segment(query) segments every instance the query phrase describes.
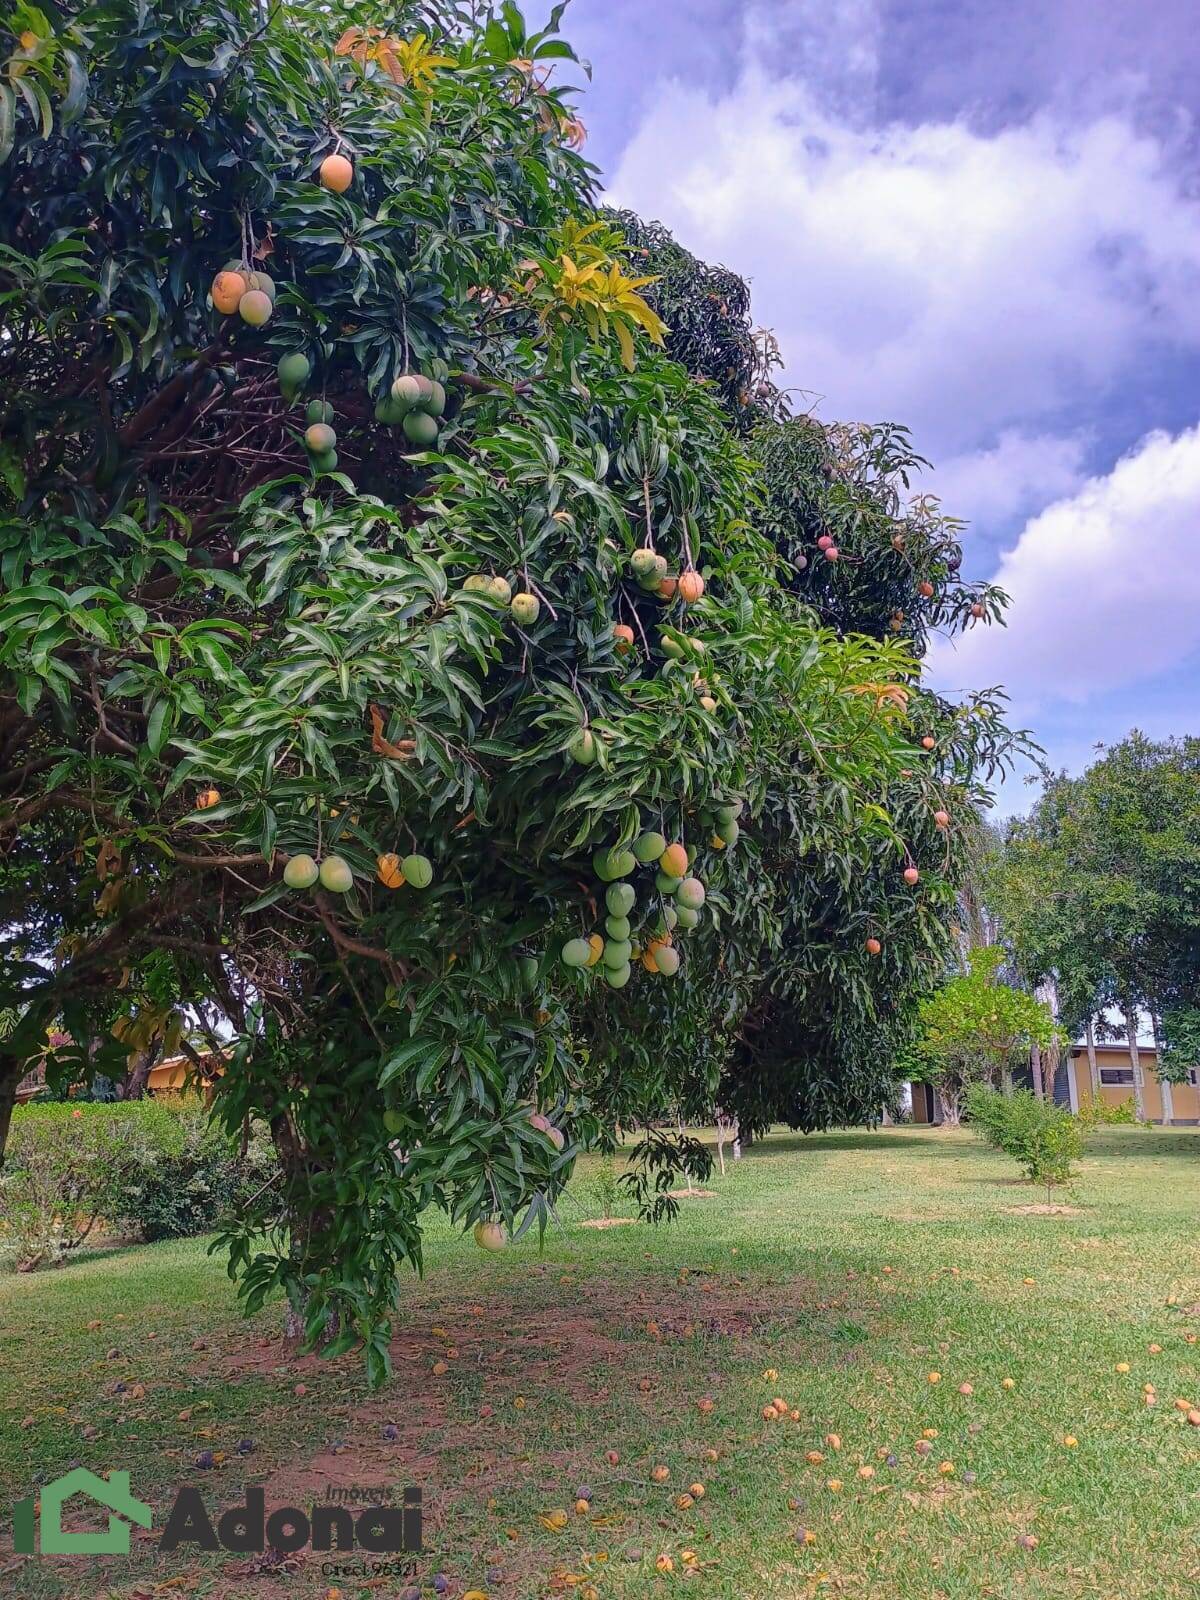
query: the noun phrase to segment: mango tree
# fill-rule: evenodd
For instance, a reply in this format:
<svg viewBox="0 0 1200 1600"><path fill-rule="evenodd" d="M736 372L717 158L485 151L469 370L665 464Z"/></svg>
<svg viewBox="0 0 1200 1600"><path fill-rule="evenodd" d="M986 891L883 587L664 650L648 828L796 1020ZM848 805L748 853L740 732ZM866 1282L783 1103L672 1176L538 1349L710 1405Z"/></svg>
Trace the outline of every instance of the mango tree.
<svg viewBox="0 0 1200 1600"><path fill-rule="evenodd" d="M595 206L575 103L550 72L573 55L553 30L530 34L513 6L471 23L452 5L259 8L248 0L99 0L53 24L29 6L13 14L0 88L0 375L0 873L3 993L16 1021L0 1044L1 1116L33 1060L59 1088L123 1070L133 1019L167 1003L189 1016L223 1064L214 1112L230 1128L269 1126L282 1172L224 1231L232 1269L250 1308L282 1289L307 1340L337 1350L361 1340L373 1379L383 1375L399 1264L420 1265L422 1212L440 1206L489 1249L546 1219L579 1149L724 1083L763 1115L780 1105L806 1123L879 1110L888 1018L901 1024L945 937L953 895L952 801L971 811L1006 740L992 699L954 708L920 692L916 634L828 625L803 585L773 476L723 395L671 357L644 260ZM845 516L844 541L897 538L893 472L868 440L815 470L841 506L864 494L879 513ZM653 1135L644 1145L646 1210L662 1211L675 1152ZM797 1087L798 1049L819 1061L819 1091Z"/></svg>

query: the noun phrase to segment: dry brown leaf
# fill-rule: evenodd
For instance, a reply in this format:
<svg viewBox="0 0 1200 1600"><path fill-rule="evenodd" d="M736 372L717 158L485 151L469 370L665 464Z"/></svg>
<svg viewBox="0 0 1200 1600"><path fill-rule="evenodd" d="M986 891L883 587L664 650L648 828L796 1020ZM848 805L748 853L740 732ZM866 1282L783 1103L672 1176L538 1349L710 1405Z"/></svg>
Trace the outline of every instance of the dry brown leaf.
<svg viewBox="0 0 1200 1600"><path fill-rule="evenodd" d="M394 759L405 760L411 759L416 747L415 740L409 739L402 740L398 743L393 743L384 736L385 719L378 705L371 704L369 709L372 723L372 752Z"/></svg>

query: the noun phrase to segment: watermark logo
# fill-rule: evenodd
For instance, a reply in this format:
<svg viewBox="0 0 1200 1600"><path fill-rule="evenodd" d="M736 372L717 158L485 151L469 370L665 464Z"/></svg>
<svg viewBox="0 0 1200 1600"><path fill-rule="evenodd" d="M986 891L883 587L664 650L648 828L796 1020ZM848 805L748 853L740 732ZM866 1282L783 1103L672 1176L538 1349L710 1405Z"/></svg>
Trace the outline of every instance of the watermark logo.
<svg viewBox="0 0 1200 1600"><path fill-rule="evenodd" d="M130 1474L126 1471L111 1471L105 1479L81 1466L44 1486L36 1500L33 1496L19 1502L13 1511L14 1551L20 1554L34 1554L39 1544L42 1554L130 1555L131 1522L149 1530L152 1518L151 1507L134 1497L130 1490ZM69 1531L62 1528L63 1505L76 1494L84 1494L110 1512L107 1530Z"/></svg>
<svg viewBox="0 0 1200 1600"><path fill-rule="evenodd" d="M402 1503L396 1504L389 1490L340 1491L338 1498L350 1504L316 1504L305 1510L289 1506L267 1510L262 1488L247 1488L243 1502L220 1515L214 1527L198 1489L180 1489L162 1533L159 1549L170 1552L190 1543L206 1551L264 1552L268 1548L286 1555L308 1546L317 1551L360 1549L377 1554L418 1553L422 1547L422 1494L420 1488L404 1488ZM361 1506L360 1495L369 1502Z"/></svg>
<svg viewBox="0 0 1200 1600"><path fill-rule="evenodd" d="M185 1487L178 1491L159 1540L159 1550L170 1552L190 1544L207 1551L292 1553L306 1545L319 1552L359 1550L382 1555L415 1554L422 1550L422 1494L419 1488L405 1487L398 1498L390 1488L353 1489L330 1486L326 1502L303 1509L290 1506L267 1509L263 1488L247 1487L242 1503L218 1513L214 1523L197 1488ZM130 1555L131 1524L151 1528L152 1508L132 1495L128 1471L111 1471L105 1479L80 1466L43 1487L39 1494L18 1502L13 1511L14 1552L20 1554ZM64 1504L79 1493L109 1511L107 1530L67 1531L61 1526Z"/></svg>

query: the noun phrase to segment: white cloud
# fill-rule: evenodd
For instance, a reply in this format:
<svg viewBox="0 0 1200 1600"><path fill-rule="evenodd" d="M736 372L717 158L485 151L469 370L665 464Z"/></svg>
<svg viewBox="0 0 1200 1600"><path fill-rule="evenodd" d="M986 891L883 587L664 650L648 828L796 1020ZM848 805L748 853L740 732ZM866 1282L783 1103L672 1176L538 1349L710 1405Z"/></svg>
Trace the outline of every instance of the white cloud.
<svg viewBox="0 0 1200 1600"><path fill-rule="evenodd" d="M931 665L946 686L1007 683L1022 716L1041 706L1052 744L1086 719L1108 738L1124 730L1108 722L1175 701L1183 664L1200 656L1200 427L1176 436L1149 434L1104 476L1085 479L1084 461L1107 416L1137 415L1140 391L1200 352L1200 191L1183 183L1182 124L1147 129L1129 89L1111 81L1088 110L1056 100L1020 124L979 127L968 120L871 124L878 30L872 0L851 0L845 31L837 8L815 12L810 0L747 4L730 35L725 88L698 88L694 78L647 80L645 98L609 187L611 201L667 223L688 248L751 279L756 319L776 330L787 361L787 382L822 396L818 414L832 419L904 421L936 470L916 483L986 535L1025 525L995 577L1013 596L1008 629L976 627L955 646L936 645Z"/></svg>
<svg viewBox="0 0 1200 1600"><path fill-rule="evenodd" d="M1056 431L1075 405L1093 405L1155 343L1200 346L1200 201L1181 192L1167 147L1113 111L1074 127L1052 111L986 136L961 121L871 128L808 86L802 61L785 77L778 32L751 26L743 33L741 74L725 95L666 78L659 81L611 179L610 198L670 225L696 254L726 263L753 281L755 314L780 336L790 382L824 395L821 415L851 419L894 419L911 424L918 447L936 459L994 446L1003 430Z"/></svg>
<svg viewBox="0 0 1200 1600"><path fill-rule="evenodd" d="M1023 517L1055 500L1073 492L1082 481L1085 440L1080 435L1063 436L1025 433L1017 429L1005 429L992 447L961 454L939 462L932 474L925 475L914 485L920 492L934 493L949 513L967 520L976 534L985 534L993 528L1009 531L1014 518Z"/></svg>
<svg viewBox="0 0 1200 1600"><path fill-rule="evenodd" d="M1004 683L1022 713L1059 702L1079 702L1109 694L1180 668L1200 649L1200 433L1199 425L1174 437L1158 431L1147 436L1106 475L1089 479L1075 494L1048 507L1027 523L1014 547L1003 555L995 579L1013 599L1007 628L976 626L954 642L941 641L930 654L933 679L949 685Z"/></svg>

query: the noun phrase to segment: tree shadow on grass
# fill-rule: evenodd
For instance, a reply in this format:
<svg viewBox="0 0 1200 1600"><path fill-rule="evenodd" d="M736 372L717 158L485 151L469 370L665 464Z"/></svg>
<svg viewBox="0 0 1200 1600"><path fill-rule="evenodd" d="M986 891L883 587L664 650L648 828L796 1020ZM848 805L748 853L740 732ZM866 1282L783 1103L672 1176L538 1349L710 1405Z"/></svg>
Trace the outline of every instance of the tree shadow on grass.
<svg viewBox="0 0 1200 1600"><path fill-rule="evenodd" d="M813 1153L829 1153L864 1150L874 1152L886 1151L901 1152L916 1149L928 1154L961 1156L963 1146L947 1142L944 1135L936 1131L928 1133L881 1129L877 1131L865 1130L848 1133L803 1134L799 1132L770 1136L768 1142L756 1141L743 1151L743 1159L765 1158L778 1154L806 1152Z"/></svg>

